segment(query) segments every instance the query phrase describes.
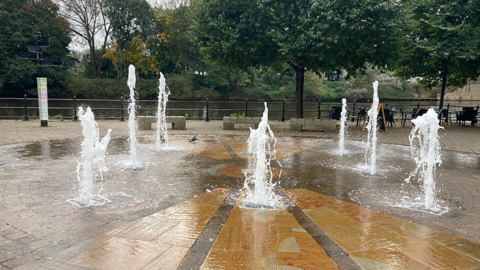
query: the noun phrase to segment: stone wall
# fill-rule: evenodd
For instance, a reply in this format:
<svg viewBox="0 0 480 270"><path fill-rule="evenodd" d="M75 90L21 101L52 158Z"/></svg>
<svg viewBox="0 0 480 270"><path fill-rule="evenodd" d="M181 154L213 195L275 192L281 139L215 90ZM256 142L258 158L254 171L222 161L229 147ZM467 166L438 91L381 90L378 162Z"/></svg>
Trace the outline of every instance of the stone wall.
<svg viewBox="0 0 480 270"><path fill-rule="evenodd" d="M455 91L451 92L447 90L446 91L444 99L447 100L480 100L480 81L472 81L464 87L456 89ZM440 98L440 90L439 92L436 98Z"/></svg>

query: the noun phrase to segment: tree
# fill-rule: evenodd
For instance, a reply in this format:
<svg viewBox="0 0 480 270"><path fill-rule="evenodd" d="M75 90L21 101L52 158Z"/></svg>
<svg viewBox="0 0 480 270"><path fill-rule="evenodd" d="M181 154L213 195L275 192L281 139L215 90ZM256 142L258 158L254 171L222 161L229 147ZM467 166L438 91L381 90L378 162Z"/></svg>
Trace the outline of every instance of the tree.
<svg viewBox="0 0 480 270"><path fill-rule="evenodd" d="M90 55L90 61L92 73L92 77L99 77L102 61L96 53L97 46L100 45L100 56L104 54L108 44L111 28L108 20L104 12L104 4L105 0L58 0L62 7L61 12L62 16L66 18L70 23L70 28L73 33L88 44Z"/></svg>
<svg viewBox="0 0 480 270"><path fill-rule="evenodd" d="M105 13L111 24L112 33L112 37L116 42L116 63L118 78L122 78L123 74L123 52L126 48L128 42L132 40L136 36L140 36L145 41L151 34L151 30L154 23L154 13L149 3L145 0L105 0Z"/></svg>
<svg viewBox="0 0 480 270"><path fill-rule="evenodd" d="M238 0L234 1L216 0L198 0L193 2L192 18L193 22L192 37L194 41L208 58L228 66L237 66L243 69L253 66L263 65L281 69L287 65L296 72L296 95L295 116L303 119L303 98L304 74L306 70L317 72L344 68L352 75L364 69L367 63L380 66L386 65L395 55L395 49L397 42L397 15L399 6L388 0L373 0L369 1L351 0L327 0L323 1L307 0Z"/></svg>
<svg viewBox="0 0 480 270"><path fill-rule="evenodd" d="M28 92L29 89L36 89L36 82L35 78L38 73L38 65L35 61L19 59L18 54L19 53L28 51L28 45L35 45L37 42L37 32L41 32L43 40L50 40L50 46L42 49L44 59L61 59L67 67L73 63L72 58L67 56L69 52L67 48L71 40L70 35L69 24L63 17L59 16L58 10L58 6L53 3L49 0L42 0L38 1L30 0L5 0L0 3L0 25L2 25L2 31L0 31L0 68L2 71L0 74L0 89L2 93L18 96ZM48 82L50 90L64 89L65 79L68 72L67 68L61 67L48 67L44 69L44 76L48 78Z"/></svg>
<svg viewBox="0 0 480 270"><path fill-rule="evenodd" d="M446 86L464 87L470 79L477 79L480 75L480 2L476 0L421 0L409 1L406 9L409 28L406 29L405 54L399 61L398 74L406 78L417 77L429 88L436 86L442 81L442 93L440 103L440 111L443 105L443 96Z"/></svg>

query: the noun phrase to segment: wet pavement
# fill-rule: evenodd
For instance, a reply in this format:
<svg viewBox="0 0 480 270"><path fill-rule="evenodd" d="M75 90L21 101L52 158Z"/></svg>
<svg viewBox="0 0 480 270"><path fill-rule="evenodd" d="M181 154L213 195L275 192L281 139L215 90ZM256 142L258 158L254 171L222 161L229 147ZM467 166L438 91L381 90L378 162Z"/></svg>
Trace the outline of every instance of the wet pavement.
<svg viewBox="0 0 480 270"><path fill-rule="evenodd" d="M278 210L241 209L243 172L252 156L247 154L246 135L226 134L199 134L195 143L188 143L191 135L170 135L170 145L175 148L156 153L152 135L142 133L138 150L140 159L146 170L139 172L121 172L128 155L128 141L122 137L113 138L108 146L106 161L107 169L103 181L95 181L95 193L112 201L102 206L80 208L66 200L78 197L77 162L80 158L81 139L58 140L0 145L0 165L27 165L0 169L0 269L172 269L455 269L480 269L480 207L477 202L480 198L480 157L474 153L442 151L443 164L437 171L437 203L449 211L441 216L408 208L422 202L423 196L417 180L406 184L404 180L414 168L409 147L389 144L379 144L378 169L386 178L363 177L360 173L368 170L364 165L365 142L354 141L358 137L353 131L346 147L347 157L336 157L337 141L325 138L278 136L276 160L272 164L278 177L274 179L278 194L283 194Z"/></svg>

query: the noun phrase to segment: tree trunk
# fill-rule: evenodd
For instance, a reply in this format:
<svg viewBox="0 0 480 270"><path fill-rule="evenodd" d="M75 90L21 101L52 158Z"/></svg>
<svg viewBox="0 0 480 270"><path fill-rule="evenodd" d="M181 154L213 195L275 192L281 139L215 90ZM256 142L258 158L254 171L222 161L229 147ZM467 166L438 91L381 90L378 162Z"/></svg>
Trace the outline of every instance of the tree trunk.
<svg viewBox="0 0 480 270"><path fill-rule="evenodd" d="M443 71L442 85L441 90L440 100L439 109L439 113L440 113L443 107L443 104L445 91L447 76L447 74L448 70L446 66Z"/></svg>
<svg viewBox="0 0 480 270"><path fill-rule="evenodd" d="M94 45L93 44L92 46L91 44L90 49L90 57L92 73L92 78L93 78L97 77L96 68L95 50Z"/></svg>
<svg viewBox="0 0 480 270"><path fill-rule="evenodd" d="M303 100L304 80L304 73L305 71L303 66L298 65L295 70L296 74L296 85L295 106L295 117L298 118L303 118Z"/></svg>

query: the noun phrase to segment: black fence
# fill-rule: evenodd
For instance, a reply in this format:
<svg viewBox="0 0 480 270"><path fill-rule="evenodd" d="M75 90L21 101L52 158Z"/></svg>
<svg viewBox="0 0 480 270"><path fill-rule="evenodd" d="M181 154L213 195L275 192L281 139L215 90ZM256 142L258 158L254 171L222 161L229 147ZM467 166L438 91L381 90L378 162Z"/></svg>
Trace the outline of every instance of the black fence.
<svg viewBox="0 0 480 270"><path fill-rule="evenodd" d="M185 115L187 119L194 119L207 121L221 119L225 116L231 116L233 111L237 116L260 116L264 109L261 105L263 102L245 100L244 102L238 101L210 101L208 98L204 101L185 101L169 100L167 108L168 115L181 115L185 112L201 112L202 115L199 114L189 117ZM127 116L127 112L129 100L122 97L118 100L112 99L107 100L103 99L77 99L74 95L73 99L49 99L49 101L73 105L69 107L63 106L49 106L50 118L55 118L55 111L61 111L65 114L59 116L63 119L67 119L78 120L77 110L78 106L92 101L99 102L109 102L110 107L90 107L93 111L97 110L108 111L112 111L100 119L117 119L124 121ZM35 114L38 106L32 106L32 102L39 100L36 98L28 98L25 94L25 98L0 98L0 102L4 101L0 107L0 118L6 119L10 118L28 120L33 116L28 113ZM304 115L312 118L323 119L332 118L332 107L341 106L341 102L304 102ZM294 102L267 102L269 109L269 119L272 119L284 121L288 118L286 114L294 115L295 110L286 107L293 107ZM394 101L389 104L387 100L383 104L385 108L394 106L403 107L406 112L406 108L436 107L436 100L425 100L415 102L414 100L403 100L399 103ZM143 111L152 111L153 114L157 109L154 105L159 101L156 100L137 100L137 102L148 103L152 105L136 108L141 113ZM348 103L348 108L352 111L358 111L361 107L368 110L371 102L357 102ZM445 108L450 111L454 111L464 106L446 104ZM213 103L218 103L229 104L224 108L210 108ZM175 106L184 103L191 103L184 106L176 107ZM7 115L1 114L7 110ZM211 117L212 112L217 116Z"/></svg>

